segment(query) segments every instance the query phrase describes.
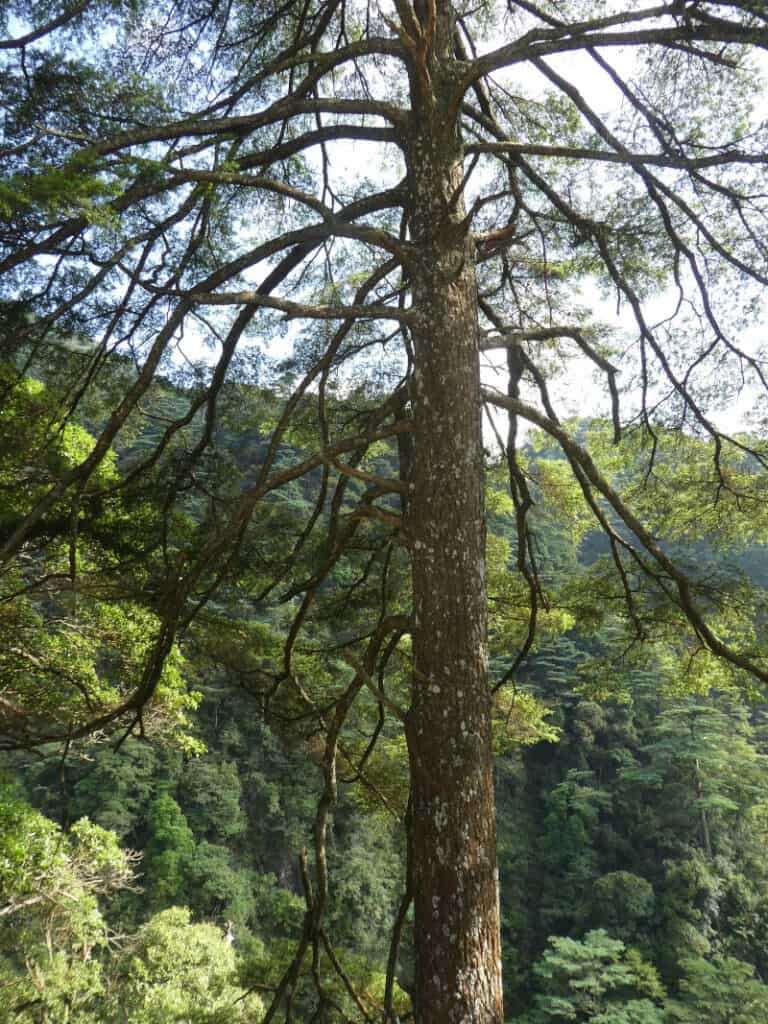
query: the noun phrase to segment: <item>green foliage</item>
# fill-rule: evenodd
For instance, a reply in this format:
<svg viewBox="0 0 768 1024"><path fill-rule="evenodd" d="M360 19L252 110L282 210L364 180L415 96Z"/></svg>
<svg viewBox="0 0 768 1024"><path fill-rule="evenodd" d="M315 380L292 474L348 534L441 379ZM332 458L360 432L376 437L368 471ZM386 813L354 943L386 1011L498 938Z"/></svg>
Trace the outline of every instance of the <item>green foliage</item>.
<svg viewBox="0 0 768 1024"><path fill-rule="evenodd" d="M116 835L83 818L76 822L68 833L22 800L13 787L5 782L0 789L0 873L4 916L26 912L28 908L43 908L46 913L65 913L67 908L77 903L77 894L110 892L127 884L134 877L129 860L119 847Z"/></svg>
<svg viewBox="0 0 768 1024"><path fill-rule="evenodd" d="M0 368L0 387L10 390L0 409L0 528L4 530L15 523L50 486L60 480L69 469L90 454L95 441L83 427L75 423L62 423L56 416L56 396L39 380L21 378L13 367L3 364ZM116 481L116 456L111 452L100 464L98 471L90 486L94 488ZM56 507L62 512L68 508L68 502Z"/></svg>
<svg viewBox="0 0 768 1024"><path fill-rule="evenodd" d="M764 1024L768 1019L768 987L756 978L753 966L730 956L716 955L710 960L699 958L687 958L682 961L683 976L680 982L680 999L670 1003L667 1020L672 1024L747 1024Z"/></svg>
<svg viewBox="0 0 768 1024"><path fill-rule="evenodd" d="M600 926L614 938L637 948L659 970L673 998L678 999L682 959L710 958L714 951L744 961L762 974L765 927L764 880L768 861L764 839L765 764L762 716L729 693L690 698L663 697L665 671L624 667L627 698L598 704L572 691L579 652L557 641L558 648L533 660L529 685L552 687L546 692L561 741L523 749L516 769L506 768L498 794L504 933L509 1005L527 1005L535 992L529 968L550 935L575 936Z"/></svg>
<svg viewBox="0 0 768 1024"><path fill-rule="evenodd" d="M653 887L646 879L627 871L613 871L599 877L594 883L593 911L594 919L615 936L626 940L635 938L641 928L649 922L655 910L655 895Z"/></svg>
<svg viewBox="0 0 768 1024"><path fill-rule="evenodd" d="M174 907L159 913L138 930L116 959L113 981L114 993L110 1001L110 1020L132 1024L222 1024L257 1021L263 1012L263 1005L258 995L246 993L239 985L235 953L220 929L210 924L192 924L188 910Z"/></svg>
<svg viewBox="0 0 768 1024"><path fill-rule="evenodd" d="M387 962L388 938L403 889L403 861L398 834L391 823L356 815L349 820L337 824L334 843L330 855L330 865L334 882L328 916L329 932L335 944L357 958L360 964L367 963L372 971Z"/></svg>
<svg viewBox="0 0 768 1024"><path fill-rule="evenodd" d="M0 795L0 991L4 992L0 1020L53 1024L168 1024L174 1020L204 1024L236 1020L253 1021L261 1013L261 1000L240 988L235 952L221 930L210 924L191 924L189 910L173 908L160 913L116 946L108 942L108 927L96 899L128 885L133 877L132 858L119 848L116 836L81 818L68 833L23 802L7 784ZM154 833L147 860L156 872L149 898L156 902L173 888L171 853L192 852L191 834L185 831L180 811L171 799L159 797L150 807ZM210 862L202 868L205 885L216 885Z"/></svg>
<svg viewBox="0 0 768 1024"><path fill-rule="evenodd" d="M147 887L149 903L153 910L160 910L184 900L187 890L188 878L187 873L188 863L194 849L194 836L178 803L167 793L154 798L148 809L148 822L150 838L146 851L145 868L147 876Z"/></svg>
<svg viewBox="0 0 768 1024"><path fill-rule="evenodd" d="M85 765L73 765L70 769L68 782L72 789L72 811L75 815L87 814L105 828L112 830L122 839L135 832L151 799L157 775L161 770L156 749L148 744L128 740L118 752L107 746L96 747L90 754L91 760ZM44 790L52 786L52 780L44 776L37 785ZM54 813L54 806L50 806L47 813ZM83 774L79 778L78 767Z"/></svg>
<svg viewBox="0 0 768 1024"><path fill-rule="evenodd" d="M83 818L67 833L22 800L6 783L0 789L0 990L3 994L0 1020L54 1024L65 1024L73 1019L89 1024L99 1021L94 1002L103 992L103 973L99 954L107 948L108 931L96 897L108 895L129 884L133 878L132 858L118 846L117 837Z"/></svg>
<svg viewBox="0 0 768 1024"><path fill-rule="evenodd" d="M673 701L663 708L655 724L653 740L641 749L644 756L642 765L622 769L623 777L661 795L653 804L661 832L667 827L679 843L685 835L686 845L697 846L709 857L730 853L728 843L741 841L739 824L745 809L766 797L766 760L756 747L745 707L735 698L724 696L715 701L691 700Z"/></svg>
<svg viewBox="0 0 768 1024"><path fill-rule="evenodd" d="M17 717L16 730L43 734L66 722L72 729L94 717L96 708L105 714L120 706L138 684L144 664L160 622L152 612L132 602L106 602L90 596L69 593L55 609L61 614L51 615L51 602L41 606L23 594L3 604L0 613L0 634L6 639L0 657L3 676L4 715ZM191 751L200 750L199 744L185 732L190 723L188 713L200 701L195 691L190 693L182 673L183 658L176 648L164 665L153 703L148 710L147 720L154 728L177 732L179 743ZM13 587L15 580L5 581Z"/></svg>
<svg viewBox="0 0 768 1024"><path fill-rule="evenodd" d="M207 918L218 920L230 920L238 925L257 920L263 909L258 903L254 889L252 873L238 866L230 851L226 846L214 844L204 840L195 845L194 849L182 859L186 875L186 892L189 903Z"/></svg>
<svg viewBox="0 0 768 1024"><path fill-rule="evenodd" d="M554 743L559 739L560 731L558 727L545 720L553 714L552 710L534 695L524 690L510 687L505 687L496 692L493 709L494 749L495 754L507 753L521 745L529 745L544 741Z"/></svg>
<svg viewBox="0 0 768 1024"><path fill-rule="evenodd" d="M725 958L747 990L752 969L764 970L768 909L761 887L768 876L766 770L753 719L736 696L703 694L720 680L711 662L682 679L671 619L649 599L644 612L656 616L658 645L614 659L626 640L620 624L598 607L599 564L585 576L575 556L591 549L563 463L547 465L541 451L526 464L542 508L534 513L538 548L556 565L536 646L514 687L499 690L494 706L505 967L511 1006L532 1007L530 1020L595 1020L603 1024L653 1024L662 1019L705 1020L688 978L717 966L716 984L726 988ZM296 688L283 685L271 703L275 733L264 727L238 685L262 694L273 685L286 609L252 606L252 594L264 581L265 546L276 561L312 505L307 487L296 484L257 525L269 537L243 552L255 564L239 587L224 588L191 629L183 652L169 657L152 714L166 738L191 713L210 754L189 758L128 739L120 753L98 744L66 768L67 816L86 814L144 853L140 893L125 892L105 911L84 893L50 957L38 956L32 931L26 941L53 1008L68 989L83 1020L111 1020L128 974L107 953L105 918L127 935L130 949L151 913L184 903L195 918L235 922L236 945L249 953L248 979L274 985L301 931L305 910L295 855L309 836L325 743L316 732L284 723L307 714L307 704ZM54 605L26 595L2 606L6 634L39 660L36 667L6 646L6 678L50 716L71 714L78 704L49 682L75 674L103 704L121 699L123 680L137 677L158 619L132 592L135 583L151 586L158 568L141 536L156 523L152 500L111 499L100 507L100 531L92 527L86 493L79 510L77 600L54 593ZM401 724L388 714L371 751L368 744L379 719L378 701L364 690L341 738L338 767L344 779L328 852L333 878L325 926L359 992L381 1001L388 935L402 887L402 840L397 823L405 813L410 778ZM362 571L378 526L365 525L360 552L348 552L311 614L309 638L294 654L294 668L312 701L337 700L352 674L345 662L318 654L319 646L362 627L367 602L379 600ZM505 494L494 485L489 491L489 573L493 668L504 670L525 632L529 595L515 575L514 513ZM29 487L48 487L91 449L90 434L52 418L46 433L37 414L51 407L51 389L30 381L16 387L17 420L7 422L6 480L19 469L10 438L22 429L37 466ZM163 1020L183 997L184 981L157 982L148 967L143 990L134 992L136 1020ZM48 566L68 571L72 504L64 498L37 550ZM390 700L407 704L410 643L406 636L397 643L383 681ZM125 594L89 592L86 573L111 573L134 558ZM24 770L37 801L58 782L59 765ZM372 472L396 475L390 448L381 445L360 464ZM33 981L8 959L4 969L20 1002L33 992ZM350 997L322 957L322 984L345 1007ZM391 586L406 611L407 587L398 554L391 562ZM15 494L8 488L9 523L42 491ZM125 463L111 457L99 486L119 484ZM145 453L149 417L137 424L132 459ZM156 398L168 417L179 414L176 395L169 388ZM580 934L588 950L555 945L540 959L547 938L574 942ZM244 460L260 449L233 433ZM405 985L411 969L407 945L398 968ZM200 1013L219 1013L216 1002L199 997ZM203 702L187 694L187 677L194 677ZM659 969L672 996L664 1001L655 970ZM91 928L88 960L77 942ZM631 470L621 465L615 477L629 486ZM298 990L306 993L310 975L305 963ZM577 639L576 628L587 625L594 635ZM691 685L703 693L695 700L682 694ZM45 809L55 814L57 800L47 795ZM398 1004L405 1013L409 999L398 989ZM752 629L734 614L732 628ZM229 488L213 471L204 479ZM188 521L178 531L193 544ZM188 502L196 518L203 506Z"/></svg>
<svg viewBox="0 0 768 1024"><path fill-rule="evenodd" d="M181 782L181 794L189 824L197 836L203 836L221 842L233 841L247 830L247 821L242 811L242 783L235 763L231 761L215 761L210 758L204 759L196 758L187 763Z"/></svg>
<svg viewBox="0 0 768 1024"><path fill-rule="evenodd" d="M619 449L613 444L607 424L593 423L588 434L590 448L596 455L602 470L621 486L623 494L654 532L662 533L668 542L684 542L690 546L705 539L720 554L739 548L764 544L768 538L764 475L758 472L755 458L736 445L716 453L711 443L692 433L659 427L655 439L641 431L634 432ZM652 444L655 448L652 472L645 474L637 470L646 463L647 455ZM755 440L742 436L739 441L748 443Z"/></svg>
<svg viewBox="0 0 768 1024"><path fill-rule="evenodd" d="M138 685L161 623L158 615L147 604L143 586L147 583L146 562L136 567L138 553L147 550L139 535L147 523L149 501L126 502L120 492L109 492L119 481L116 453L108 452L86 486L75 490L63 486L69 472L91 454L95 439L80 425L57 416L57 394L41 381L21 377L6 363L0 373L0 386L10 390L0 409L0 534L7 535L18 525L34 503L57 487L60 491L29 550L32 562L5 573L0 588L0 668L2 672L0 718L12 733L35 741L116 711ZM191 752L202 748L187 731L188 713L198 704L198 695L189 691L181 653L176 646L165 660L146 721L150 728L176 734L179 744Z"/></svg>
<svg viewBox="0 0 768 1024"><path fill-rule="evenodd" d="M553 1021L594 1022L598 1024L662 1024L664 1019L659 1004L666 994L654 970L635 950L627 949L622 941L611 939L605 930L594 930L587 933L581 941L560 936L552 938L548 949L533 969L543 992L535 997L535 1008L530 1016L531 1023Z"/></svg>
<svg viewBox="0 0 768 1024"><path fill-rule="evenodd" d="M110 223L107 208L97 201L116 194L119 186L106 182L100 174L98 164L94 161L89 168L82 160L72 161L69 166L60 167L50 166L41 168L33 174L12 174L0 182L0 215L9 218L20 212L40 211L52 218L56 215L71 215L84 212L92 223Z"/></svg>

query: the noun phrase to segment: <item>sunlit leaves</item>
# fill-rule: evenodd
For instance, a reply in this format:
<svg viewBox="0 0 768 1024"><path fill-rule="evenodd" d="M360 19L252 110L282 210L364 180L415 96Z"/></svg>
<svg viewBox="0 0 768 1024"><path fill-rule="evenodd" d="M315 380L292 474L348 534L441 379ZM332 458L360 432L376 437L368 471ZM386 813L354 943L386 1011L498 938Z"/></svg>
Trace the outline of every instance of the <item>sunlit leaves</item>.
<svg viewBox="0 0 768 1024"><path fill-rule="evenodd" d="M132 504L113 494L92 500L87 488L76 495L63 491L21 562L6 572L0 587L0 626L3 676L0 715L11 742L34 742L57 732L71 730L112 712L127 700L138 685L161 620L139 599L152 568L140 558L145 542L140 533L153 516L146 498ZM13 391L0 412L0 522L6 532L13 529L35 501L63 481L67 473L90 454L95 440L80 424L58 421L53 391L38 381L19 377L6 365L2 380ZM166 659L147 721L181 735L189 724L187 715L198 699L189 694L178 649ZM108 453L91 481L91 488L110 488L119 481L115 453ZM132 570L118 579L112 575L124 567L126 553ZM195 749L194 740L181 741Z"/></svg>
<svg viewBox="0 0 768 1024"><path fill-rule="evenodd" d="M555 743L560 737L560 729L547 720L552 714L552 710L533 695L524 690L507 687L498 691L495 697L493 711L493 727L494 749L497 754L507 753L523 745L534 744L543 741Z"/></svg>
<svg viewBox="0 0 768 1024"><path fill-rule="evenodd" d="M0 786L0 985L3 991L3 1009L18 1008L13 1020L36 1021L31 1008L43 1006L48 1020L66 1020L69 1013L77 1012L79 1020L96 1023L94 1000L104 991L104 980L98 953L107 947L108 931L95 897L112 893L133 882L135 858L120 849L115 835L81 818L68 833L24 802L10 786Z"/></svg>
<svg viewBox="0 0 768 1024"><path fill-rule="evenodd" d="M145 609L129 603L115 604L72 595L61 600L56 617L45 618L26 596L0 606L0 631L5 639L0 657L3 672L2 697L2 719L16 737L28 735L30 740L58 726L74 728L114 709L128 698L140 679L142 668L157 628L157 618ZM197 703L197 696L189 693L180 669L183 659L176 650L165 665L153 705L148 708L147 722L173 730L189 726L188 713Z"/></svg>
<svg viewBox="0 0 768 1024"><path fill-rule="evenodd" d="M116 1017L126 1010L135 1024L165 1024L170 1020L184 1019L199 1024L223 1024L227 1021L251 1021L262 1013L263 1005L258 995L246 993L239 985L234 951L219 928L209 923L192 923L188 909L173 907L155 916L136 933L126 945L115 966L117 981L112 1010Z"/></svg>
<svg viewBox="0 0 768 1024"><path fill-rule="evenodd" d="M2 880L2 916L28 912L26 908L37 907L41 912L66 915L67 908L88 893L106 893L127 885L135 877L130 860L119 847L114 834L81 818L65 836L60 827L24 802L11 786L5 783L0 791L0 812L3 821L0 861Z"/></svg>

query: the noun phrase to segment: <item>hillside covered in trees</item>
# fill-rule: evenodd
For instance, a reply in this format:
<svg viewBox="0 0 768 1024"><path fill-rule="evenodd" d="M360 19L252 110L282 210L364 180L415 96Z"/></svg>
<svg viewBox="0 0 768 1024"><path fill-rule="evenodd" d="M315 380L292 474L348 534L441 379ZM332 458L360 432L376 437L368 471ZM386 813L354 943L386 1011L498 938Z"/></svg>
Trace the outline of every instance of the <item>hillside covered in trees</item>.
<svg viewBox="0 0 768 1024"><path fill-rule="evenodd" d="M410 914L404 904L408 772L401 732L394 721L384 722L376 693L344 727L334 807L324 809L323 740L314 720L297 712L296 696L268 701L265 676L294 597L266 598L253 582L221 595L198 618L175 656L167 689L146 712L146 735L85 736L3 755L1 864L4 1021L260 1021L300 944L310 909L318 814L327 814L328 889L322 941L339 970L326 966L318 979L307 956L291 981L296 1021L311 1020L323 1004L331 1019L378 1019L390 976L392 1012L405 1021L411 1014L413 949L407 934ZM520 451L537 500L532 514L540 557L556 570L560 598L512 690L499 692L493 715L505 1001L520 1022L768 1021L768 717L723 677L695 679L695 665L663 644L625 650L620 626L598 593L605 572L606 542L575 515L564 464L542 435L532 435ZM126 659L140 642L153 560L163 539L146 529L157 514L158 494L147 493L139 507L102 511L77 529L83 584L52 601L6 590L3 644L5 673L24 671L32 709L48 693L49 715L73 714L66 705L65 673L89 671L119 687L119 667L102 663L116 630L122 632ZM57 341L3 415L5 517L24 473L58 474L92 442L101 409L97 403L85 425L66 425L54 450L37 451L35 436L56 380L83 357L78 344ZM211 467L252 476L266 452L260 421L274 399L255 385L238 387L213 439ZM729 543L701 529L695 556L734 596L753 584L758 599L768 574L768 549ZM509 564L514 557L515 513L498 466L488 474L488 548L492 599L510 604ZM364 547L332 580L315 631L333 638L341 659L358 602L366 597ZM157 424L172 420L186 393L161 380L110 471L119 480L152 447ZM299 534L310 487L287 488L268 511L273 558ZM71 526L52 519L38 551L52 571L70 556ZM519 622L498 610L492 618L495 671L506 671ZM370 469L395 474L397 448L380 445ZM204 508L193 501L175 526L193 535ZM322 672L311 699L333 699L333 679ZM109 590L114 557L134 571ZM581 436L607 432L605 423L581 424ZM408 913L398 947L392 946L393 927ZM702 446L680 438L681 459ZM628 463L619 470L627 484L638 468ZM131 368L118 360L111 370L118 378Z"/></svg>
<svg viewBox="0 0 768 1024"><path fill-rule="evenodd" d="M765 1018L765 740L768 424L765 59L768 12L757 0L440 0L7 0L0 8L0 744L2 762L0 1012L24 1024L402 1021L420 1024L758 1022Z"/></svg>

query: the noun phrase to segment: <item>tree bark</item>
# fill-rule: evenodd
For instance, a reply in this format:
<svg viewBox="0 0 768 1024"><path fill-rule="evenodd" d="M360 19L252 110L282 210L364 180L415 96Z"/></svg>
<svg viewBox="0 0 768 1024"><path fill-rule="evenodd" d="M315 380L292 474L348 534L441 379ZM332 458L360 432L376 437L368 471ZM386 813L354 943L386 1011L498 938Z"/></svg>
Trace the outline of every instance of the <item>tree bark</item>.
<svg viewBox="0 0 768 1024"><path fill-rule="evenodd" d="M450 107L455 83L450 16L442 4L427 75L412 75L413 118L407 148L410 184L410 230L419 261L412 270L414 371L411 392L414 438L408 522L411 546L414 611L412 701L406 724L411 770L412 800L411 866L414 889L416 961L416 1017L421 1024L499 1024L503 1021L489 687L487 674L484 485L479 367L479 333L474 254L461 194L464 154Z"/></svg>

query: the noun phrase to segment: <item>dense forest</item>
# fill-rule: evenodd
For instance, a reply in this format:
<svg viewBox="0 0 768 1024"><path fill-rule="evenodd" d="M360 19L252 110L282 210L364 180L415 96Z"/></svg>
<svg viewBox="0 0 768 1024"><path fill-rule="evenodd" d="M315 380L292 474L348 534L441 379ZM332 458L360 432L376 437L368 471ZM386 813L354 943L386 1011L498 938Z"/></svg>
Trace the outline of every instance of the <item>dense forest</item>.
<svg viewBox="0 0 768 1024"><path fill-rule="evenodd" d="M534 1024L562 1020L630 1024L768 1022L768 714L761 703L719 678L686 679L670 648L622 649L618 624L594 594L605 572L606 542L575 515L562 460L542 435L531 435L520 451L540 502L535 518L537 545L557 572L561 601L512 692L500 691L493 717L505 998L512 1020ZM208 607L179 651L168 689L148 715L146 736L93 737L5 754L2 794L2 1020L40 1022L259 1021L300 942L311 892L306 862L324 786L322 740L313 721L291 714L291 702L265 702L263 670L275 653L283 599L266 601L253 580ZM377 1019L387 983L393 926L403 911L408 775L401 733L388 723L362 769L359 755L381 727L374 701L347 726L327 844L329 890L322 935L340 970L325 968L319 981L330 1019ZM4 517L12 517L15 486L27 471L60 474L99 422L96 403L89 422L64 428L57 451L38 451L37 424L53 387L84 354L72 339L52 345L41 379L31 377L3 414ZM54 625L62 609L43 608L16 595L6 608L4 670L19 672L11 628L34 637L39 676L60 674L75 655L98 665L106 640L76 644ZM125 567L127 548L143 589L155 551L143 531L157 514L157 498L82 525L80 556L96 578L116 547ZM224 414L211 451L211 468L252 475L266 447L256 424L273 402L269 392L252 385L235 389L231 420ZM712 536L696 544L696 558L733 593L752 584L758 597L768 580L768 550L758 542L720 546ZM515 544L515 514L498 469L488 472L490 593L504 601ZM110 472L123 476L152 442L152 433L186 396L168 380L162 379ZM124 576L119 597L84 583L78 617L89 630L128 630L136 611L120 607L133 582ZM349 596L366 594L363 546L328 592L324 627L341 640L352 616ZM276 498L262 542L286 545L300 528L310 483ZM396 1019L409 1019L414 954L406 931L391 968ZM307 958L292 984L295 1020L317 1020L316 964ZM499 672L510 661L510 638L520 627L498 614L493 648ZM53 523L37 558L67 559L71 537ZM378 474L395 473L396 448L379 447L372 467ZM193 502L177 529L193 532L202 509ZM608 426L598 421L578 427L581 435L606 433ZM679 439L680 458L691 459L690 440ZM131 533L128 515L143 527ZM131 371L118 361L115 376Z"/></svg>
<svg viewBox="0 0 768 1024"><path fill-rule="evenodd" d="M561 739L501 753L496 759L506 995L517 1021L764 1022L768 1011L766 976L768 779L764 726L731 694L696 699L660 698L655 680L640 672L629 681L627 700L600 705L576 694L567 686L575 665L573 643L562 641L540 656L560 668L549 688ZM238 1020L236 998L252 987L262 994L275 984L301 930L305 906L297 854L310 833L319 776L304 744L285 742L254 720L248 700L204 682L199 726L209 751L192 759L175 750L130 741L121 753L95 748L61 780L59 761L26 767L22 775L25 794L59 821L89 820L116 833L122 846L142 850L138 886L103 899L101 914L84 916L88 896L32 907L5 926L5 1020L33 1020L74 1020L114 1021ZM373 1020L383 993L390 930L400 900L402 829L389 813L371 814L343 785L329 846L332 886L326 926L330 940ZM78 848L54 866L44 860L55 846L54 827L5 791L3 865L10 863L22 827L41 847L25 850L25 871L43 872L51 893L70 885ZM329 995L351 1019L362 1018L338 978L326 977ZM406 993L412 969L406 948L398 964L398 981ZM307 1019L306 985L298 981L295 1019ZM244 1019L258 1020L258 999L252 999ZM229 949L224 937L230 922L235 941ZM98 836L100 856L108 841Z"/></svg>
<svg viewBox="0 0 768 1024"><path fill-rule="evenodd" d="M243 0L5 0L0 22L0 1015L23 1024L249 1022L425 1024L759 1022L767 1017L765 687L768 682L768 349L764 336L768 274L765 87L768 8L756 0Z"/></svg>

